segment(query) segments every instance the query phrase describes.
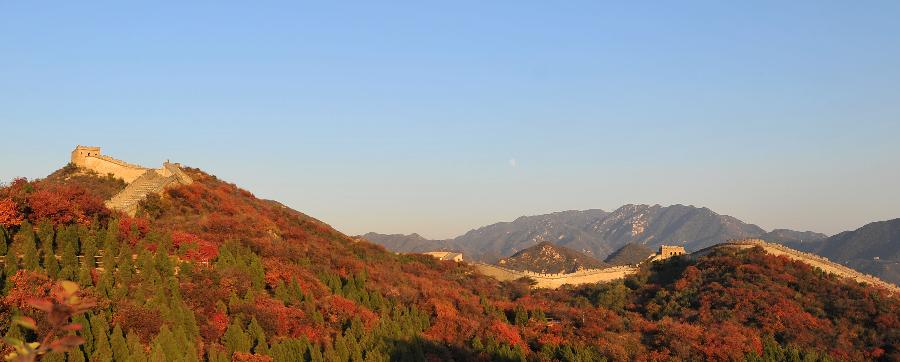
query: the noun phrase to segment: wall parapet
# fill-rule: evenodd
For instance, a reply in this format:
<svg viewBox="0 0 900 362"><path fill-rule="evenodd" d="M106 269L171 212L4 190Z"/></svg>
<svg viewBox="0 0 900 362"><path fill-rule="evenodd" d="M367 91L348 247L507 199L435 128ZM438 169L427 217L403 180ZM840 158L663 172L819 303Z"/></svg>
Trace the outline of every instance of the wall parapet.
<svg viewBox="0 0 900 362"><path fill-rule="evenodd" d="M629 275L636 273L638 268L634 266L621 266L599 269L591 269L583 270L571 273L562 273L552 274L513 270L489 264L479 263L475 263L471 265L481 273L495 278L501 281L507 281L527 277L536 281L538 287L555 288L567 284L581 284L602 282L606 282L624 278Z"/></svg>
<svg viewBox="0 0 900 362"><path fill-rule="evenodd" d="M193 183L193 179L183 171L179 164L175 163L166 162L163 164L163 168L172 174L176 178L179 183L186 185Z"/></svg>
<svg viewBox="0 0 900 362"><path fill-rule="evenodd" d="M787 257L804 262L825 272L853 279L858 282L862 282L882 287L894 293L900 292L900 287L888 282L882 280L875 276L861 272L830 260L822 256L793 249L783 245L775 243L771 243L761 239L750 238L752 239L738 239L728 240L726 243L713 246L703 250L712 249L722 246L741 246L760 247L769 252L775 255L784 255Z"/></svg>
<svg viewBox="0 0 900 362"><path fill-rule="evenodd" d="M100 154L102 155L98 155L86 156L89 157L93 157L101 159L118 165L122 167L141 170L147 170L148 168L142 166L129 163L109 156Z"/></svg>

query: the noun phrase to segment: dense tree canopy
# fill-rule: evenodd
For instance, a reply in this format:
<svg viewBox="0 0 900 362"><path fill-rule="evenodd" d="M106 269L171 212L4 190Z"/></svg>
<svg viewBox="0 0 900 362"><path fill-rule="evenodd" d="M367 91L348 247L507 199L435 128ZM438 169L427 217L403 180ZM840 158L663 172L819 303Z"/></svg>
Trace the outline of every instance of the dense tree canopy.
<svg viewBox="0 0 900 362"><path fill-rule="evenodd" d="M251 361L348 360L359 361L444 359L517 361L526 360L591 361L604 360L784 360L900 360L900 299L881 290L827 275L802 263L768 255L760 250L722 251L694 260L683 258L643 266L639 273L623 281L550 290L533 288L528 280L501 283L479 275L465 264L439 261L420 255L397 255L364 241L347 237L319 221L271 201L256 199L252 194L197 170L188 170L196 182L143 201L135 218L105 210L101 201L123 185L117 179L82 174L70 166L41 181L18 180L0 190L0 246L6 259L0 315L4 321L20 314L37 316L23 301L47 294L54 279L75 280L99 301L97 307L77 318L85 344L72 352L47 358L62 361ZM13 326L2 333L29 338Z"/></svg>

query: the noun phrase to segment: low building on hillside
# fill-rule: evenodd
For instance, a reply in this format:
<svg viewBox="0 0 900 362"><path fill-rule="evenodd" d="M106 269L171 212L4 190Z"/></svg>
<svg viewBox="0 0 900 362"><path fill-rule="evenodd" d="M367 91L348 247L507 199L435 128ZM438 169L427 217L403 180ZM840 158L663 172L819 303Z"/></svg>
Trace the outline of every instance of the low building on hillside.
<svg viewBox="0 0 900 362"><path fill-rule="evenodd" d="M440 251L438 252L426 252L422 254L431 256L439 260L451 261L462 262L463 260L463 253L453 252Z"/></svg>

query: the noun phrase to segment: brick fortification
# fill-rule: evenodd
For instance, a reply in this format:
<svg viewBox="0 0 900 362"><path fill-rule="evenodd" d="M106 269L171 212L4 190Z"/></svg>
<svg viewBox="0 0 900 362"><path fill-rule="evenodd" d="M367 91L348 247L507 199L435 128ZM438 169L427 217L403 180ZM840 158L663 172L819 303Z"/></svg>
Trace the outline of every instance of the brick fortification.
<svg viewBox="0 0 900 362"><path fill-rule="evenodd" d="M154 193L160 193L167 187L180 184L189 184L194 181L181 169L180 164L165 162L160 168L154 169L128 163L102 154L100 147L91 147L78 145L71 153L71 163L82 169L93 171L102 176L109 175L124 180L128 185L125 189L105 202L108 208L121 211L133 216L137 210L138 203L148 195Z"/></svg>
<svg viewBox="0 0 900 362"><path fill-rule="evenodd" d="M606 282L622 279L634 274L639 270L639 265L632 265L618 266L599 269L589 269L581 270L571 273L546 274L527 271L514 270L494 265L479 263L473 263L474 268L485 275L493 277L501 281L512 281L523 277L527 277L535 281L537 287L548 288L557 288L563 285L569 284L573 285ZM661 246L659 252L649 257L645 262L652 262L685 255L685 249L681 246Z"/></svg>

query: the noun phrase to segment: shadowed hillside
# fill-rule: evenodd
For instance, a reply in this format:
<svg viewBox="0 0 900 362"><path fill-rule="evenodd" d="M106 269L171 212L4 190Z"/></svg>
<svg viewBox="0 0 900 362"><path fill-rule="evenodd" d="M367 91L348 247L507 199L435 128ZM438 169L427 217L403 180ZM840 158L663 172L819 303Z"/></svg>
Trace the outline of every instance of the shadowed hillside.
<svg viewBox="0 0 900 362"><path fill-rule="evenodd" d="M612 265L635 265L645 261L652 255L656 252L655 251L645 246L638 244L630 243L609 255L605 261L605 263Z"/></svg>
<svg viewBox="0 0 900 362"><path fill-rule="evenodd" d="M510 257L501 259L497 264L508 269L550 274L561 273L570 273L587 269L597 269L610 266L586 255L564 247L556 246L548 242L543 242L537 245L518 252Z"/></svg>

